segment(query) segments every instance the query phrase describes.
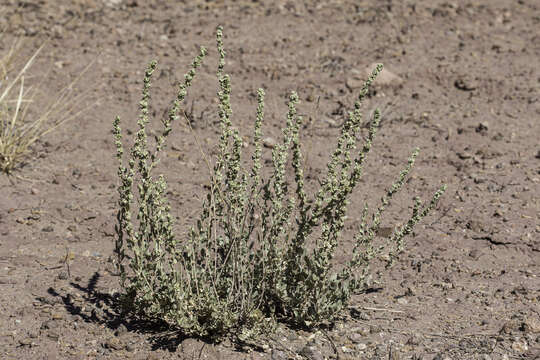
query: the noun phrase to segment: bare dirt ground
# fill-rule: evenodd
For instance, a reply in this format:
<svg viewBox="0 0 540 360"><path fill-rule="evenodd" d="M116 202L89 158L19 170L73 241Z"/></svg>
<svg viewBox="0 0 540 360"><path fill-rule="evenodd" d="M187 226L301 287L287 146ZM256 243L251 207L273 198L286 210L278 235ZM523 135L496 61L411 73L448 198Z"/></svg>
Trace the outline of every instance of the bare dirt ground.
<svg viewBox="0 0 540 360"><path fill-rule="evenodd" d="M26 39L21 58L48 42L31 73L46 76L39 101L52 102L58 91L93 60L91 71L78 82L79 89L89 90L88 103L98 102L76 119L42 139L27 162L11 176L0 175L0 359L412 359L540 359L540 3L534 0L446 1L254 1L54 0L22 1L3 0L0 5L1 51L6 51L16 38ZM354 197L350 218L351 228L365 200L377 200L405 163L414 145L422 148L412 178L384 220L386 227L405 220L415 194L427 199L443 182L449 186L436 211L417 227L398 263L389 271L374 269L372 290L354 298L350 308L332 329L312 333L281 328L278 334L261 347L238 348L229 343L210 344L119 316L112 300L119 287L110 260L113 248L117 181L111 125L116 114L122 116L124 129L136 129L137 107L145 67L152 58L160 61L152 89L155 121L159 119L175 96L175 87L202 44L210 49L210 57L197 76L186 109L198 138L210 154L217 142L215 27L223 24L228 55L226 70L232 75L234 123L249 139L256 109L255 90L263 86L267 93L265 136L277 138L285 120L287 91L297 90L301 97L300 111L308 123L302 134L308 174L321 175L347 110L353 103L366 68L379 61L399 79L377 84L365 104L366 116L378 106L385 116L361 185ZM171 202L181 237L199 208L209 174L197 147L194 134L181 124L176 124L161 169L169 181ZM352 241L345 236L339 256L344 256Z"/></svg>

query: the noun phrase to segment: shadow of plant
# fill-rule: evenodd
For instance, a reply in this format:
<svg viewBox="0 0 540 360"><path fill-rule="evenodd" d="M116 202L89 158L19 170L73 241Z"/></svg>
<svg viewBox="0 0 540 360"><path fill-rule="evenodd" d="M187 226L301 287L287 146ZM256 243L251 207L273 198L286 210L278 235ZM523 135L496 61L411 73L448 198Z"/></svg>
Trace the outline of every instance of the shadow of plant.
<svg viewBox="0 0 540 360"><path fill-rule="evenodd" d="M178 347L187 337L177 330L172 328L163 321L157 320L143 320L122 311L119 294L112 295L98 290L97 285L102 276L99 272L95 272L90 278L86 286L73 282L69 282L72 287L84 293L81 299L76 299L69 293L63 295L51 287L47 290L48 294L61 300L67 312L78 317L84 322L102 325L113 331L117 334L121 325L124 325L127 331L143 334L150 334L149 340L152 345L152 350L156 350L160 349L175 352ZM206 345L211 343L208 339L198 338Z"/></svg>

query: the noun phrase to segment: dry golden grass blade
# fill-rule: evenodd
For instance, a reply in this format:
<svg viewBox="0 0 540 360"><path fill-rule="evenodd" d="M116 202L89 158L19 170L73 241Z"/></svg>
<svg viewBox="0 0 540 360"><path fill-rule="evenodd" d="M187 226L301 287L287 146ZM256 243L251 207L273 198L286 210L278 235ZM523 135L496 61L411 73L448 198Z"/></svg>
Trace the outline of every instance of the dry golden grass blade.
<svg viewBox="0 0 540 360"><path fill-rule="evenodd" d="M10 92L12 88L31 66L37 56L46 44L41 45L26 63L23 68L19 71L15 78L9 83L0 96L0 103L4 101ZM11 54L8 58L9 61L13 61L12 60L15 55ZM4 68L8 70L6 66L2 66L2 68Z"/></svg>
<svg viewBox="0 0 540 360"><path fill-rule="evenodd" d="M0 97L0 170L9 174L25 157L29 155L31 146L35 144L37 140L56 129L63 124L75 118L94 104L81 108L82 101L87 98L88 90L75 94L74 86L89 69L93 62L88 65L76 78L61 90L53 102L44 107L35 120L29 120L28 116L30 108L38 91L31 88L25 90L24 81L25 75L45 45L41 45L34 53L12 80L10 80L2 91ZM9 79L9 74L12 70L11 64L21 46L19 41L10 48L9 53L0 59L0 69L2 73L2 79ZM16 87L19 86L18 93L14 99L10 96Z"/></svg>

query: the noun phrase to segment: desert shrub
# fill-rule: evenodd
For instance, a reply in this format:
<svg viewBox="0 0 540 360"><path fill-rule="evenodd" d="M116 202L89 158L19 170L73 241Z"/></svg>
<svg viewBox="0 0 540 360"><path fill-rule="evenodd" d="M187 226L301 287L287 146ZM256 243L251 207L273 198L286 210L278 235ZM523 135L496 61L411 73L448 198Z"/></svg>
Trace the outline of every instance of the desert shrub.
<svg viewBox="0 0 540 360"><path fill-rule="evenodd" d="M41 138L66 122L80 114L84 109L77 110L81 101L85 96L85 91L74 95L73 86L78 80L80 76L70 84L59 91L53 101L44 106L35 103L35 98L39 95L37 87L25 87L25 78L39 53L42 49L43 45L36 50L22 66L17 66L20 52L23 45L22 41L16 41L0 59L0 171L8 174L30 154L33 145ZM31 106L34 106L34 114L30 114Z"/></svg>
<svg viewBox="0 0 540 360"><path fill-rule="evenodd" d="M290 94L282 142L272 149L272 168L268 177L262 176L262 127L264 115L264 91L259 88L253 135L254 149L249 167L244 165L243 141L237 129L232 126L230 100L231 88L230 77L224 73L225 55L222 39L222 28L217 28L219 113L221 127L218 153L213 162L210 185L197 220L184 239L178 239L173 232L173 219L166 196L167 184L163 176L152 176L172 124L179 116L180 106L207 52L203 47L178 89L176 99L163 123L163 133L155 137L155 147L150 151L146 130L148 124L151 78L157 63L151 62L145 73L138 128L126 167L123 162L123 148L119 117L114 120L114 133L119 163L118 175L120 180L115 245L116 262L123 290L121 298L124 310L147 318L164 320L187 335L204 336L219 338L231 334L242 341L274 328L278 321L302 327L313 327L332 322L348 304L350 297L364 289L370 261L385 249L389 265L403 249L405 236L411 233L414 226L432 210L445 190L445 185L425 205L417 197L407 223L396 227L383 246L375 246L373 241L383 214L395 193L401 189L419 151L415 149L404 168L383 196L378 207L371 214L366 204L354 238L355 245L349 262L338 267L333 259L344 226L351 193L358 184L366 158L371 149L380 120L380 111L375 111L364 144L357 150L359 131L362 124L361 103L383 65L378 65L367 80L341 129L337 144L328 162L326 175L315 194L307 194L302 165L303 161L299 136L302 120L295 109L299 99L295 91ZM288 166L292 167L295 187L290 185L286 176Z"/></svg>

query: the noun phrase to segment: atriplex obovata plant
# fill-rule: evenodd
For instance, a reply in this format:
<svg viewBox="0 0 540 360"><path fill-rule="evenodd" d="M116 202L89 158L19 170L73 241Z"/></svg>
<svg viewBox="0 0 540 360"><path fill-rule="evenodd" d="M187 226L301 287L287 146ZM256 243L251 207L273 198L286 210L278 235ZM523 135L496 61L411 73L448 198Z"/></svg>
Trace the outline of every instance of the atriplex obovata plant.
<svg viewBox="0 0 540 360"><path fill-rule="evenodd" d="M396 227L384 246L375 246L373 242L383 214L394 194L401 189L419 151L415 149L405 167L383 197L377 209L370 215L366 204L354 240L355 246L348 262L337 268L333 258L345 221L350 194L358 184L366 158L371 149L380 121L380 112L375 110L364 145L357 151L357 142L362 121L361 104L370 86L382 69L382 65L377 65L361 90L353 109L348 115L327 166L327 174L316 194L309 195L305 188L299 132L302 119L297 113L298 96L294 91L290 94L283 141L272 149L273 172L266 179L261 175L262 139L262 126L264 115L264 91L259 88L254 130L254 150L250 169L244 168L242 160L243 141L237 129L232 126L230 101L231 87L229 75L224 73L225 55L222 39L222 30L220 26L217 30L219 98L219 115L221 130L218 155L214 162L210 186L197 221L185 239L178 239L173 232L173 218L165 195L167 186L163 175L153 178L152 171L158 162L172 123L178 119L181 104L207 52L203 47L178 89L177 97L163 123L163 133L155 138L156 144L154 151L149 150L146 131L152 75L156 68L156 61L151 62L145 74L137 131L127 167L123 165L123 149L119 117L113 122L119 165L119 203L116 245L117 264L124 293L122 298L125 309L144 317L163 320L188 335L220 337L230 334L241 340L255 337L264 331L273 329L277 320L300 326L315 327L333 320L348 303L352 294L357 294L364 288L370 261L389 246L389 265L403 249L405 236L411 233L413 227L433 209L447 187L441 187L426 205L416 198L411 216L404 225ZM286 179L286 167L290 160L294 172L295 188L291 190ZM133 193L133 184L137 184L137 195ZM136 221L132 220L132 211L136 212Z"/></svg>

